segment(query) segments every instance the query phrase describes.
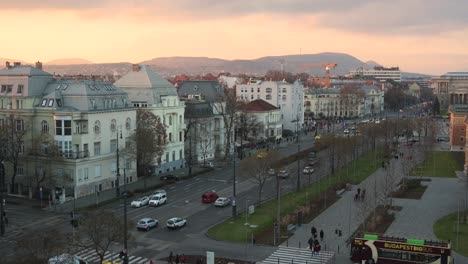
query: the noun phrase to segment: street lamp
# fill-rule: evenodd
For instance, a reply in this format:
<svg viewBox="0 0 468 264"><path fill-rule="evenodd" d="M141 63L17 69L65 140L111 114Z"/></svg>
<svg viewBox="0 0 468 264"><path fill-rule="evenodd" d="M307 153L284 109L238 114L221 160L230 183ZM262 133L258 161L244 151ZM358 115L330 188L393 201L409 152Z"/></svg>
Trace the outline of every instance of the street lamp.
<svg viewBox="0 0 468 264"><path fill-rule="evenodd" d="M116 160L117 158L116 165L116 170L117 168L116 177L116 197L118 198L120 197L120 193L119 180L120 176L119 157L119 131L117 127L116 147ZM120 129L120 139L122 139L122 132Z"/></svg>
<svg viewBox="0 0 468 264"><path fill-rule="evenodd" d="M237 217L237 213L236 196L236 142L234 139L234 143L233 161L233 186L232 205L232 217L235 218ZM235 139L235 137L233 138Z"/></svg>
<svg viewBox="0 0 468 264"><path fill-rule="evenodd" d="M1 161L0 164L1 168L0 169L0 236L4 236L5 232L5 221L4 202L5 182L5 174L4 161Z"/></svg>
<svg viewBox="0 0 468 264"><path fill-rule="evenodd" d="M126 170L125 168L123 169L124 173L124 190L123 194L124 210L124 248L126 253L124 257L124 264L128 264L128 257L127 232L127 200L128 194L126 188L127 183L126 178Z"/></svg>

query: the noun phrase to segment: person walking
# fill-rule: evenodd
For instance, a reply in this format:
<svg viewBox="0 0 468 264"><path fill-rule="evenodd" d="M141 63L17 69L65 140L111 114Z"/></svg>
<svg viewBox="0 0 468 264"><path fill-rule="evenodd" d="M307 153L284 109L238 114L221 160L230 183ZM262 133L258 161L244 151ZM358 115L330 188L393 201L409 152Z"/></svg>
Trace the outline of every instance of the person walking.
<svg viewBox="0 0 468 264"><path fill-rule="evenodd" d="M176 254L175 260L175 264L179 264L180 258L178 254Z"/></svg>
<svg viewBox="0 0 468 264"><path fill-rule="evenodd" d="M314 256L313 245L313 238L311 238L313 237L309 238L308 242L309 246L310 251L311 249L312 255L313 256Z"/></svg>
<svg viewBox="0 0 468 264"><path fill-rule="evenodd" d="M323 241L324 235L324 233L322 229L320 231L320 237L321 241Z"/></svg>
<svg viewBox="0 0 468 264"><path fill-rule="evenodd" d="M183 253L180 259L181 263L184 264L186 263L187 259L185 255Z"/></svg>
<svg viewBox="0 0 468 264"><path fill-rule="evenodd" d="M154 264L153 260L151 259L149 263L150 264Z"/></svg>
<svg viewBox="0 0 468 264"><path fill-rule="evenodd" d="M171 264L172 264L173 260L173 252L171 251L168 258L168 263Z"/></svg>
<svg viewBox="0 0 468 264"><path fill-rule="evenodd" d="M317 233L317 229L313 226L311 228L311 234L313 235Z"/></svg>

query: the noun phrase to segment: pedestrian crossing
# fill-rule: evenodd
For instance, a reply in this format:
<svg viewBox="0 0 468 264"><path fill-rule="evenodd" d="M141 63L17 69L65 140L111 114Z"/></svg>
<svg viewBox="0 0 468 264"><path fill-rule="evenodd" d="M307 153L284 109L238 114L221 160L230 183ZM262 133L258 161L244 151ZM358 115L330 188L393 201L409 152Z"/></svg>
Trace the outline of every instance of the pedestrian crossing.
<svg viewBox="0 0 468 264"><path fill-rule="evenodd" d="M263 264L292 264L290 263L299 264L310 264L319 263L323 264L334 263L335 259L335 256L334 252L328 251L321 251L318 255L312 256L312 252L307 248L301 248L291 247L279 246L277 250L266 259L261 262L256 262Z"/></svg>
<svg viewBox="0 0 468 264"><path fill-rule="evenodd" d="M94 249L84 249L74 254L81 258L89 264L101 264L100 262L100 258ZM105 260L102 262L119 263L123 263L122 259L119 258L119 253L109 252L107 252L104 256L103 260ZM150 263L150 259L141 257L133 256L129 255L128 258L129 259L128 263L131 264L146 264Z"/></svg>

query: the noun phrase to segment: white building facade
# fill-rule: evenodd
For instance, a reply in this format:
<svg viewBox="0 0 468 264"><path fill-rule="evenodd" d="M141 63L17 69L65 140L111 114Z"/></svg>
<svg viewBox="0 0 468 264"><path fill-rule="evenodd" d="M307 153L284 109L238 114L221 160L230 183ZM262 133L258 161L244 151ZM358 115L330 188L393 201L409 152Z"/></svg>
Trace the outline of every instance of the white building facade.
<svg viewBox="0 0 468 264"><path fill-rule="evenodd" d="M350 75L353 76L357 76L374 78L378 80L380 82L385 82L388 80L392 80L396 82L401 82L401 72L399 68L400 67L392 67L388 68L380 66L375 66L374 69L369 70L367 69L362 69L350 71Z"/></svg>
<svg viewBox="0 0 468 264"><path fill-rule="evenodd" d="M133 65L130 72L114 83L114 85L120 88L128 94L129 104L136 108L143 108L149 110L159 117L166 127L167 141L162 157L154 162L153 173L158 174L172 171L181 168L185 167L184 148L184 132L185 128L184 117L184 111L185 107L184 102L180 101L177 92L176 87L153 71L148 65Z"/></svg>
<svg viewBox="0 0 468 264"><path fill-rule="evenodd" d="M258 123L258 129L255 129L255 131L250 131L248 135L249 139L253 139L255 141L260 141L270 139L276 140L282 138L282 127L281 112L279 108L261 99L257 99L243 106L240 113L243 113L254 121Z"/></svg>
<svg viewBox="0 0 468 264"><path fill-rule="evenodd" d="M282 114L281 121L282 119L283 130L288 129L286 130L296 131L298 127L301 129L304 123L304 107L303 109L304 101L304 88L301 82L297 81L293 84L285 82L263 81L251 81L246 84L240 84L236 86L236 96L241 99L249 102L257 99L261 99L279 108Z"/></svg>
<svg viewBox="0 0 468 264"><path fill-rule="evenodd" d="M121 177L117 179L117 148L123 149L135 126L135 110L128 103L128 97L126 93L110 83L93 81L55 80L51 74L42 71L42 64L37 63L36 67L16 65L0 70L0 84L2 88L0 95L1 107L0 124L10 116L20 123L24 124L25 133L20 161L16 170L16 181L14 185L10 182L8 191L31 196L38 191L37 187L43 190L43 195L48 199L48 194L52 200L62 202L66 200L117 187L124 182L122 170L126 169L126 182L135 181L134 161L122 153L119 157ZM7 177L12 174L12 167L6 162Z"/></svg>

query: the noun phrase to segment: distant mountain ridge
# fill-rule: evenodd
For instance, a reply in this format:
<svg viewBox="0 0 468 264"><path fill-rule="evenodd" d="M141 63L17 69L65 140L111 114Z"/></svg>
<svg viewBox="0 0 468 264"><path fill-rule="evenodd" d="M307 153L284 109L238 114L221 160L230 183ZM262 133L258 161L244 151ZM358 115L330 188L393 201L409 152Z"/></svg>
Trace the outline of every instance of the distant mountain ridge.
<svg viewBox="0 0 468 264"><path fill-rule="evenodd" d="M325 69L322 67L306 67L307 64L336 63L338 67L331 69L331 75L343 75L354 69L363 68L370 69L381 64L374 61L362 61L353 56L342 53L325 52L316 54L287 55L281 56L268 56L250 60L228 60L216 58L202 57L161 57L143 61L138 64L148 64L159 74L166 77L182 74L195 74L219 73L228 72L232 74L244 73L262 75L271 70L282 70L295 73L304 72L317 76L325 76ZM131 70L131 62L109 63L94 63L87 60L75 58L76 59L66 59L54 60L43 64L43 69L48 72L62 75L66 74L73 75L79 74L88 75L105 75L109 74L118 75L123 75L127 73ZM73 60L74 64L60 65L68 60ZM417 74L415 75L428 76L423 74ZM393 65L384 65L389 67Z"/></svg>
<svg viewBox="0 0 468 264"><path fill-rule="evenodd" d="M50 61L49 61L44 64L51 65L69 65L86 64L93 64L95 63L88 60L80 58L60 58L62 59L57 59Z"/></svg>

